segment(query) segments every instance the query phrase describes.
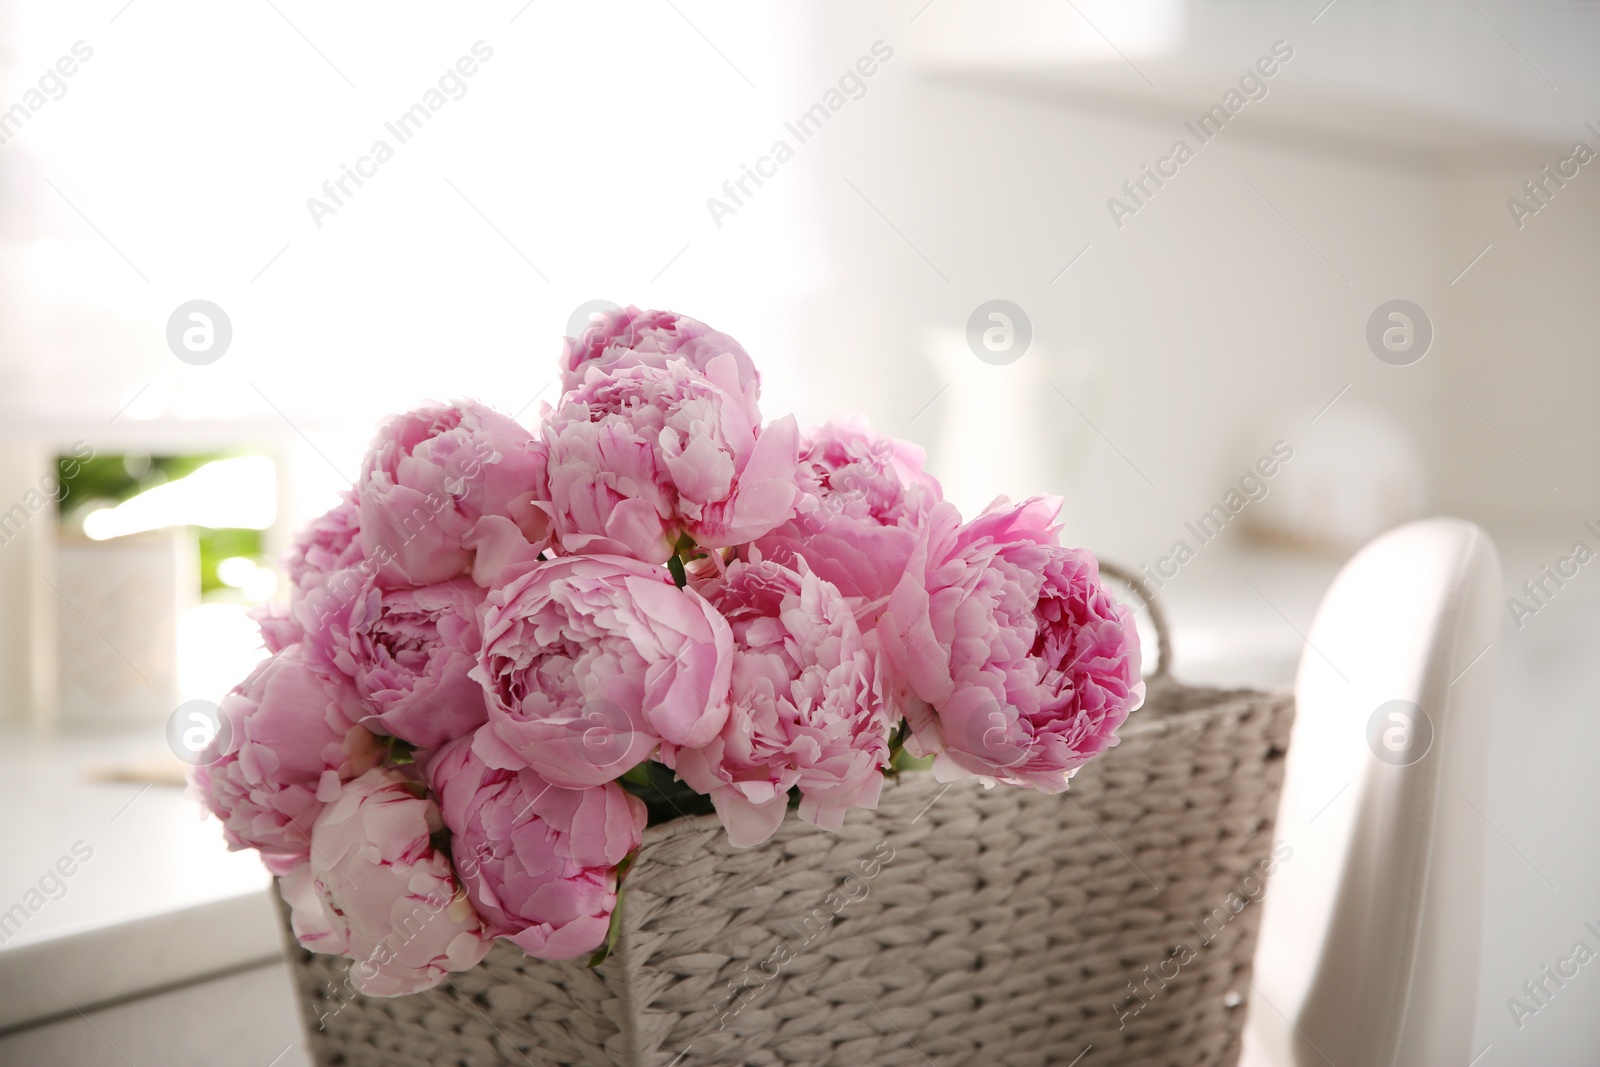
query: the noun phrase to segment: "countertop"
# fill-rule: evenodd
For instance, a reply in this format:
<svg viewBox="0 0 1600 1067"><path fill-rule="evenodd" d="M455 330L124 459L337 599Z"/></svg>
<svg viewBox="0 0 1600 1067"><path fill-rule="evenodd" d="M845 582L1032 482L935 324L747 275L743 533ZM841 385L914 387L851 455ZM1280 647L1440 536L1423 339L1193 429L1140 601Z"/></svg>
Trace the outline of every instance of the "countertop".
<svg viewBox="0 0 1600 1067"><path fill-rule="evenodd" d="M180 786L92 780L96 768L171 758L160 732L43 737L15 727L0 735L0 824L5 826L7 860L0 872L0 966L0 1032L276 959L282 952L269 893L270 877L254 854L227 852L218 821L208 818Z"/></svg>

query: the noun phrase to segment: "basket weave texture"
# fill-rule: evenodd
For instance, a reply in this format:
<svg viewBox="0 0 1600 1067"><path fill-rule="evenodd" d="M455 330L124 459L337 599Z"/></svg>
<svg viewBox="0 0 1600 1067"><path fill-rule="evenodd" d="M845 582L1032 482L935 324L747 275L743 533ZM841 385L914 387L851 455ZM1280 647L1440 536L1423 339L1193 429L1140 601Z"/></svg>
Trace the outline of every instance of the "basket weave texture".
<svg viewBox="0 0 1600 1067"><path fill-rule="evenodd" d="M600 967L535 960L502 941L479 966L426 993L396 999L362 998L345 983L348 961L288 946L312 1053L320 1067L483 1067L506 1064L680 1067L719 1065L1069 1065L1231 1065L1236 1061L1260 908L1248 900L1268 857L1292 709L1290 694L1192 688L1161 677L1122 730L1122 744L1085 766L1062 797L965 781L946 787L919 773L886 785L878 811L852 811L838 834L789 818L769 841L749 851L730 848L714 816L682 819L649 829L627 886L619 945Z"/></svg>

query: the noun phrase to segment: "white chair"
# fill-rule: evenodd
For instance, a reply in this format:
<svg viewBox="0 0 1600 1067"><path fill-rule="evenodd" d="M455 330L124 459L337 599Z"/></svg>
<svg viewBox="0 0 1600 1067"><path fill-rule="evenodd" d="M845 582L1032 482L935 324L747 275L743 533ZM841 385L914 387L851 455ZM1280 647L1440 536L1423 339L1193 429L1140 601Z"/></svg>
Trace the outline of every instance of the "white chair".
<svg viewBox="0 0 1600 1067"><path fill-rule="evenodd" d="M1497 551L1482 529L1464 521L1440 518L1412 523L1380 536L1345 565L1318 609L1295 680L1297 708L1275 835L1293 849L1268 882L1240 1067L1464 1067L1479 1050L1471 1049L1477 986L1485 822L1478 810L1485 773L1501 583Z"/></svg>

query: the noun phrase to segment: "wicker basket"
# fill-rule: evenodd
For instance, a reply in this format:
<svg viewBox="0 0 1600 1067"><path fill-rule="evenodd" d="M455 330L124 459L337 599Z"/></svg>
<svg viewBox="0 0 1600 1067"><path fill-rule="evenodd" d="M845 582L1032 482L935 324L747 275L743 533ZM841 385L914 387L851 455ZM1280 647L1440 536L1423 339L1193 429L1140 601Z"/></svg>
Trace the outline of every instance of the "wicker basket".
<svg viewBox="0 0 1600 1067"><path fill-rule="evenodd" d="M1230 1065L1235 1062L1260 908L1249 904L1268 859L1292 707L1290 695L1199 689L1158 677L1115 748L1083 769L1063 797L965 782L946 787L919 773L886 786L878 811L853 811L839 834L788 819L769 842L750 850L731 849L713 816L680 820L649 829L628 886L619 946L600 967L532 960L504 941L477 967L426 993L398 999L364 998L349 991L345 960L288 946L313 1055L320 1066L549 1065L986 1065Z"/></svg>

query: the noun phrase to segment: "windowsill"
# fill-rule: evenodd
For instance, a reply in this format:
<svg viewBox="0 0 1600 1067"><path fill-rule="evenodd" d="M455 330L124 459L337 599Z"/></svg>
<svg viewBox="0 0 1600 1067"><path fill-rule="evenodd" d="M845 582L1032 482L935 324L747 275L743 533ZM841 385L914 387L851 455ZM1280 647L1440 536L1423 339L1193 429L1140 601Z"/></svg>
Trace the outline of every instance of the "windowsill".
<svg viewBox="0 0 1600 1067"><path fill-rule="evenodd" d="M92 780L91 770L168 755L159 732L39 737L15 725L0 735L0 820L7 828L8 861L0 871L0 916L36 905L19 927L6 925L0 951L0 985L10 992L0 1003L0 1032L279 958L283 952L270 893L270 877L253 853L228 853L217 821L202 816L198 805L181 787Z"/></svg>

